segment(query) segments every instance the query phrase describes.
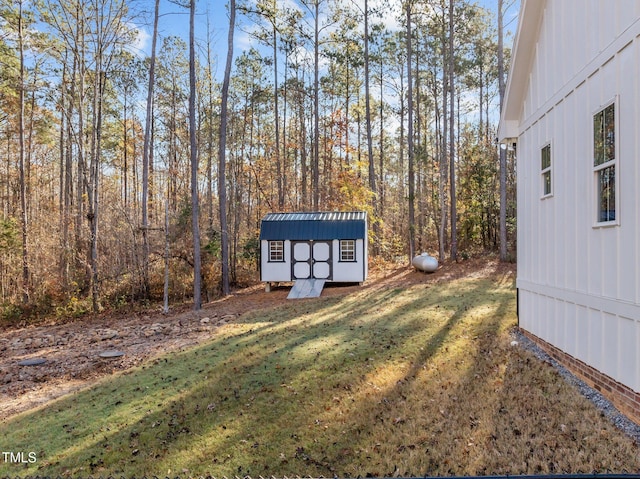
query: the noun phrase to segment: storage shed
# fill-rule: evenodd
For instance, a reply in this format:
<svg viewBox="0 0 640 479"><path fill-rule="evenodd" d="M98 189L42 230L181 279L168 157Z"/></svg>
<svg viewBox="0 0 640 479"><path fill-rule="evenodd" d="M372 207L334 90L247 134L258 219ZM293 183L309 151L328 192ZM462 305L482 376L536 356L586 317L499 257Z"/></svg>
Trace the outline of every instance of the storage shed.
<svg viewBox="0 0 640 479"><path fill-rule="evenodd" d="M261 220L260 240L261 249L260 270L261 281L267 283L267 290L270 282L288 282L300 280L320 280L328 282L362 282L366 279L368 271L367 230L367 212L300 212L298 213L269 213Z"/></svg>
<svg viewBox="0 0 640 479"><path fill-rule="evenodd" d="M621 409L640 423L640 233L640 18L639 1L522 0L518 27L499 133L502 144L517 146L517 223L519 324L523 331L573 371L608 397Z"/></svg>

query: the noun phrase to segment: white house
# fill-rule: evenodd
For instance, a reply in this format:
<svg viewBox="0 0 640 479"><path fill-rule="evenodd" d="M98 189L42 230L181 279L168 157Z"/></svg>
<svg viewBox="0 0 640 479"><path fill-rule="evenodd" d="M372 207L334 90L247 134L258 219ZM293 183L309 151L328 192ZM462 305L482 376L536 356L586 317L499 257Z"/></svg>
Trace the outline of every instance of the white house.
<svg viewBox="0 0 640 479"><path fill-rule="evenodd" d="M366 212L303 212L301 213L269 213L261 220L260 241L261 248L260 271L261 281L267 283L267 289L270 282L286 282L312 279L330 282L365 282L368 271L367 220Z"/></svg>
<svg viewBox="0 0 640 479"><path fill-rule="evenodd" d="M515 144L517 153L518 223L518 306L520 327L572 370L607 396L634 420L640 421L640 0L522 0L518 25L499 133L500 142L509 145Z"/></svg>

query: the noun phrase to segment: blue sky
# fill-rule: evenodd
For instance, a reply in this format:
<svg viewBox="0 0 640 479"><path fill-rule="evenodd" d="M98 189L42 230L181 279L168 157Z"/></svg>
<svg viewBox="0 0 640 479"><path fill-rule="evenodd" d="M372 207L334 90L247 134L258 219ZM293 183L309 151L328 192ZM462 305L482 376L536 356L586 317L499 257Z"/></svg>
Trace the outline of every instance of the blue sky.
<svg viewBox="0 0 640 479"><path fill-rule="evenodd" d="M201 0L197 3L196 26L196 41L205 42L208 29L217 60L217 76L221 79L223 67L227 52L228 19L227 6L227 0ZM188 10L172 3L168 0L161 0L159 27L159 32L162 37L177 35L187 41L189 32L189 19ZM150 0L142 0L140 6L146 11L141 14L137 24L140 32L137 45L133 48L150 53L154 2ZM253 46L259 47L258 42L252 38L247 30L250 26L242 15L238 15L234 38L234 57ZM512 31L512 36L505 39L506 46L510 46L517 26L517 19L520 0L503 0L508 7L506 11L505 22L506 29ZM497 0L482 0L477 2L493 12L497 10ZM385 21L390 28L394 25L395 20L391 14ZM362 4L364 0L354 0Z"/></svg>

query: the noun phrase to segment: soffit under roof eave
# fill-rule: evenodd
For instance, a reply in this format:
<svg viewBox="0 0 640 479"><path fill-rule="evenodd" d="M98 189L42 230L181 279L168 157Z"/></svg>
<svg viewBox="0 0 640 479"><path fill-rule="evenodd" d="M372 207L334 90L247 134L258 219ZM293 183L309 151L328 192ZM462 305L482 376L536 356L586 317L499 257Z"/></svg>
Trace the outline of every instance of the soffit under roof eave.
<svg viewBox="0 0 640 479"><path fill-rule="evenodd" d="M527 90L541 24L547 0L522 0L518 26L512 53L512 62L506 88L505 100L501 117L501 124L505 122L519 121L522 113L522 108ZM502 138L509 137L503 134Z"/></svg>
<svg viewBox="0 0 640 479"><path fill-rule="evenodd" d="M499 126L498 133L498 141L501 143L506 141L504 140L514 139L518 138L520 133L519 128L519 124L520 124L518 120L502 120Z"/></svg>

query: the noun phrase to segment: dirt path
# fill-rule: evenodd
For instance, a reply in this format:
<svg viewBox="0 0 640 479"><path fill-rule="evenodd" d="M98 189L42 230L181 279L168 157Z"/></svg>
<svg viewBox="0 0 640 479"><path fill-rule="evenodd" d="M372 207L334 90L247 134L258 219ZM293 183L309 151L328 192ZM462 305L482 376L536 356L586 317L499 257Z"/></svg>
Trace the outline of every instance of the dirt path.
<svg viewBox="0 0 640 479"><path fill-rule="evenodd" d="M0 417L2 421L16 414L46 403L56 398L89 385L109 374L132 367L158 355L203 343L209 339L220 325L230 322L249 311L277 306L285 301L290 288L278 288L266 294L260 284L236 292L230 297L206 304L201 311L184 310L166 315L156 312L109 315L90 317L60 325L39 326L0 332ZM482 259L446 265L430 276L404 267L383 273L374 271L363 288L383 288L427 282L436 282L466 275L486 276L494 274L512 276L514 265L502 265L492 260ZM325 288L322 296L343 295L362 289L359 286ZM46 363L36 366L21 366L20 361L37 358L45 359ZM104 351L122 351L124 356L107 359L99 356Z"/></svg>

